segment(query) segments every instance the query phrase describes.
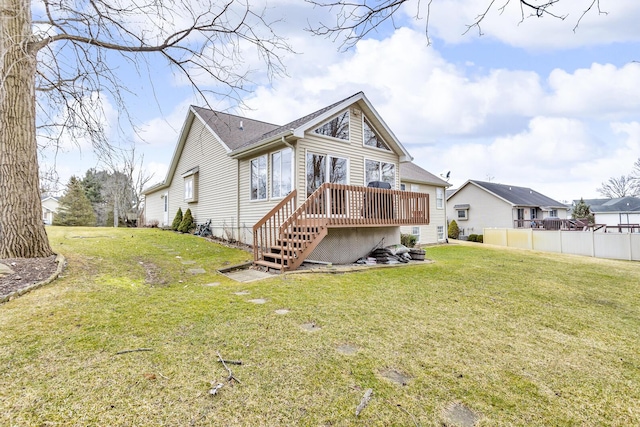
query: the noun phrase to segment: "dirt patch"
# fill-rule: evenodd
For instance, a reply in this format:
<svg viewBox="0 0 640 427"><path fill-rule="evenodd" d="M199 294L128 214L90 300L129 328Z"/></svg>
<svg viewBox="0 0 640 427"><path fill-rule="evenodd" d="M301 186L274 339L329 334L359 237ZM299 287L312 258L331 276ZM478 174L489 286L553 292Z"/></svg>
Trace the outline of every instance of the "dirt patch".
<svg viewBox="0 0 640 427"><path fill-rule="evenodd" d="M14 292L18 292L34 284L47 280L57 271L58 265L55 255L44 258L22 258L2 259L0 262L7 267L4 274L0 274L0 297L10 294Z"/></svg>
<svg viewBox="0 0 640 427"><path fill-rule="evenodd" d="M322 328L313 322L309 322L311 323L306 323L301 325L301 328L306 331L310 332L314 332L319 330Z"/></svg>
<svg viewBox="0 0 640 427"><path fill-rule="evenodd" d="M167 278L163 275L160 267L151 262L139 261L139 264L142 265L145 270L145 283L154 286L164 286L168 284Z"/></svg>
<svg viewBox="0 0 640 427"><path fill-rule="evenodd" d="M459 403L453 403L444 408L443 415L447 422L456 426L463 427L474 427L481 417L475 412L463 404Z"/></svg>
<svg viewBox="0 0 640 427"><path fill-rule="evenodd" d="M399 385L405 386L413 378L408 375L394 369L386 369L381 371L380 370L380 375L385 378Z"/></svg>
<svg viewBox="0 0 640 427"><path fill-rule="evenodd" d="M355 355L358 351L358 347L352 344L342 344L337 347L337 351L342 354L345 355L351 356Z"/></svg>

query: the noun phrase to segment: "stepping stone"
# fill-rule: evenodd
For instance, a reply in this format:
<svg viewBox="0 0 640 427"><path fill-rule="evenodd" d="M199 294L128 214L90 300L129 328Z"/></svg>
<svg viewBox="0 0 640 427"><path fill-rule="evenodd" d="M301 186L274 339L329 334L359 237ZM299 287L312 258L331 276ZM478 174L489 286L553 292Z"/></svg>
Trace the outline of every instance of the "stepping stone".
<svg viewBox="0 0 640 427"><path fill-rule="evenodd" d="M13 270L8 266L5 264L0 263L0 276L11 274L13 274Z"/></svg>
<svg viewBox="0 0 640 427"><path fill-rule="evenodd" d="M252 299L247 301L256 304L264 304L268 301L265 299L260 298L256 299Z"/></svg>
<svg viewBox="0 0 640 427"><path fill-rule="evenodd" d="M187 269L187 272L191 274L203 274L207 272L202 268L193 268L191 269Z"/></svg>
<svg viewBox="0 0 640 427"><path fill-rule="evenodd" d="M241 296L248 295L251 293L247 291L238 291L240 292L235 292L234 295Z"/></svg>
<svg viewBox="0 0 640 427"><path fill-rule="evenodd" d="M310 332L314 332L320 330L321 328L314 323L312 322L308 323L306 323L301 325L301 328L306 331Z"/></svg>
<svg viewBox="0 0 640 427"><path fill-rule="evenodd" d="M277 309L279 310L275 310L275 313L279 315L284 315L289 313L291 311L287 309Z"/></svg>
<svg viewBox="0 0 640 427"><path fill-rule="evenodd" d="M196 264L196 261L188 260L184 260L180 262L184 265L191 265Z"/></svg>
<svg viewBox="0 0 640 427"><path fill-rule="evenodd" d="M399 385L406 386L411 378L411 377L405 374L393 369L387 369L379 372L385 378Z"/></svg>
<svg viewBox="0 0 640 427"><path fill-rule="evenodd" d="M350 344L343 344L337 347L337 351L342 354L345 355L351 356L356 354L358 350L358 347L354 345Z"/></svg>
<svg viewBox="0 0 640 427"><path fill-rule="evenodd" d="M475 412L463 404L459 403L453 403L443 410L443 415L447 422L458 427L474 427L481 417Z"/></svg>
<svg viewBox="0 0 640 427"><path fill-rule="evenodd" d="M204 286L213 287L219 286L220 284L220 282L214 282L212 283L204 284Z"/></svg>

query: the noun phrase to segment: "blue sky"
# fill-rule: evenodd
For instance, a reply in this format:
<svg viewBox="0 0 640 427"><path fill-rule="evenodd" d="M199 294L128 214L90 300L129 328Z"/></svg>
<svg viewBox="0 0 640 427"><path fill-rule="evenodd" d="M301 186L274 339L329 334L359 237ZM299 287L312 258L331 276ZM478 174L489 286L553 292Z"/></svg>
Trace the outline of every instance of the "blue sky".
<svg viewBox="0 0 640 427"><path fill-rule="evenodd" d="M397 17L398 28L386 27L344 53L338 44L304 31L305 22L330 19L329 11L314 9L300 0L268 0L268 15L282 20L276 27L298 53L283 56L288 75L269 82L260 71L254 77L255 84L242 98L246 108L239 108L227 99L211 100L216 108L260 120L282 124L362 90L415 159L415 163L436 174L449 170L454 188L469 179L486 180L532 188L558 200L598 197L596 189L610 177L629 173L640 154L640 83L640 52L640 2L628 0L600 0L604 14L587 13L574 33L573 26L591 0L561 0L556 11L569 14L564 21L549 17L521 19L518 3L513 1L502 15L493 9L482 24L483 36L472 30L463 36L466 26L490 2L486 0L434 0L432 4L429 47L424 32L424 20L413 20L418 0L408 3ZM125 145L135 140L138 153L144 154L145 167L154 174L153 182L163 180L189 104L202 104L194 95L193 90L160 59L149 58L149 74L140 77L123 65L122 81L135 92L129 99L130 111L143 130L141 135L113 133L113 139ZM97 162L86 145L79 155L77 146L70 144L57 156L56 167L64 183L72 174L81 175ZM118 114L105 98L107 117L113 128ZM54 161L51 152L43 157L44 164ZM260 66L248 52L246 62Z"/></svg>

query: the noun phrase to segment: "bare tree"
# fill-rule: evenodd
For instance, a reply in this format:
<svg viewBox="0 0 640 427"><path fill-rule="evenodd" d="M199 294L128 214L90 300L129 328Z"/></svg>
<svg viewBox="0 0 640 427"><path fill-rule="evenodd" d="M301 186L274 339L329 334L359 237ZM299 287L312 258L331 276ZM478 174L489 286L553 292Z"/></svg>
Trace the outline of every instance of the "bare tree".
<svg viewBox="0 0 640 427"><path fill-rule="evenodd" d="M315 6L329 8L337 11L334 24L320 24L309 29L312 33L337 39L344 34L342 46L347 49L353 47L357 42L382 25L389 22L397 29L394 17L403 4L415 3L416 7L414 16L416 20L425 19L425 35L429 42L429 23L431 16L431 6L434 0L304 0ZM489 13L495 10L499 13L503 13L506 7L513 2L519 3L521 14L521 20L531 17L542 17L547 16L563 20L568 16L555 13L553 6L557 4L562 0L487 0L485 8L479 12L474 21L468 24L463 34L475 28L482 35L481 24ZM576 30L584 16L595 8L599 14L607 14L600 9L600 0L591 0L587 8L582 11L575 24L574 31Z"/></svg>
<svg viewBox="0 0 640 427"><path fill-rule="evenodd" d="M619 198L629 196L638 196L638 188L632 175L623 175L618 178L614 177L609 178L607 181L602 183L600 188L597 189L598 193L607 198Z"/></svg>
<svg viewBox="0 0 640 427"><path fill-rule="evenodd" d="M113 212L113 226L118 227L120 221L125 222L129 221L131 215L138 217L141 212L143 200L142 195L142 191L148 182L153 178L153 174L149 174L143 169L144 155L137 159L135 147L130 150L121 150L101 160L106 165L110 172L110 177L105 183L104 188L106 191L108 200L112 204Z"/></svg>
<svg viewBox="0 0 640 427"><path fill-rule="evenodd" d="M249 6L249 0L136 0L92 0L85 2L70 0L0 0L0 258L48 256L52 254L41 217L37 152L38 140L45 144L59 144L65 140L89 139L100 155L109 154L113 148L106 136L107 124L102 106L107 96L127 121L125 97L129 90L121 82L119 74L123 67L130 66L134 72L143 73L150 54L164 58L166 64L184 76L203 97L210 93L239 99L254 71L243 61L242 52L255 52L261 59L269 78L284 71L279 54L290 47L274 33L262 10ZM208 93L200 82L213 81Z"/></svg>

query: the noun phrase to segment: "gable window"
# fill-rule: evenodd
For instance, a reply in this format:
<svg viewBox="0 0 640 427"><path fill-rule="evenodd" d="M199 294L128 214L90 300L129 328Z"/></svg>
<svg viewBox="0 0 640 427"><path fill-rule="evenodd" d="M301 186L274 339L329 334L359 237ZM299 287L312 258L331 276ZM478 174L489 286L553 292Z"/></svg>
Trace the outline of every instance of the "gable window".
<svg viewBox="0 0 640 427"><path fill-rule="evenodd" d="M271 197L278 198L284 197L292 191L292 151L290 147L285 149L271 154L272 164L271 188L272 192Z"/></svg>
<svg viewBox="0 0 640 427"><path fill-rule="evenodd" d="M341 114L337 116L315 129L314 132L317 134L348 141L349 139L349 111L346 111Z"/></svg>
<svg viewBox="0 0 640 427"><path fill-rule="evenodd" d="M395 188L395 164L371 160L365 160L365 185L373 181L382 181L390 183L392 188Z"/></svg>
<svg viewBox="0 0 640 427"><path fill-rule="evenodd" d="M251 160L251 191L250 200L265 200L267 197L267 156L264 155Z"/></svg>
<svg viewBox="0 0 640 427"><path fill-rule="evenodd" d="M391 151L389 148L379 135L374 131L372 127L369 123L365 117L363 120L363 129L364 145L371 147L382 149L387 151Z"/></svg>
<svg viewBox="0 0 640 427"><path fill-rule="evenodd" d="M442 188L436 188L436 208L441 209L443 209L444 203L444 193Z"/></svg>
<svg viewBox="0 0 640 427"><path fill-rule="evenodd" d="M199 171L199 167L195 167L182 174L183 181L184 187L184 200L187 202L196 202L197 200L198 179Z"/></svg>

